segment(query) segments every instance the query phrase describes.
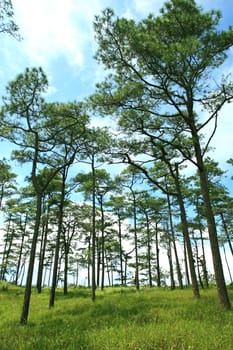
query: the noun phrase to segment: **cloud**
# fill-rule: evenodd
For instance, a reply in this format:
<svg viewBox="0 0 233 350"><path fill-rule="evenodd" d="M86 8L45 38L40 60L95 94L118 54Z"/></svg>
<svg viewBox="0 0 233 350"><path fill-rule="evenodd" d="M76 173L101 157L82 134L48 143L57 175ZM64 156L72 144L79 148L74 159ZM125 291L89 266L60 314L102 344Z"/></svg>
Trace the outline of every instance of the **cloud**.
<svg viewBox="0 0 233 350"><path fill-rule="evenodd" d="M20 31L24 39L21 43L23 49L26 53L28 58L33 64L46 65L51 60L60 55L64 55L70 65L83 66L85 58L85 49L92 47L93 38L92 25L93 19L95 14L100 12L104 3L99 0L93 0L91 2L83 2L75 0L22 0L18 1L14 0L13 4L15 11L15 19L20 28Z"/></svg>
<svg viewBox="0 0 233 350"><path fill-rule="evenodd" d="M218 120L218 125L217 130L212 143L211 144L212 147L216 147L213 153L213 156L222 163L221 166L226 165L224 164L228 159L233 157L233 149L232 126L232 111L233 103L229 103L231 104L225 104L225 105L220 113Z"/></svg>

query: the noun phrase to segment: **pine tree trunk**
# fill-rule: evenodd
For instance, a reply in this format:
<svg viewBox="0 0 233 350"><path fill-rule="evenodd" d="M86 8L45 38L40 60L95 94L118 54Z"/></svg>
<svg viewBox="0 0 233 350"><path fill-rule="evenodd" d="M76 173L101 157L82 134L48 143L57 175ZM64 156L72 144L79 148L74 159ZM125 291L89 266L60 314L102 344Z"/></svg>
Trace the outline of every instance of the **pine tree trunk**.
<svg viewBox="0 0 233 350"><path fill-rule="evenodd" d="M186 243L188 258L190 272L191 278L194 297L198 299L200 296L199 290L196 273L195 269L193 256L191 242L189 235L188 226L186 215L186 213L180 186L179 179L178 168L178 164L176 164L176 176L174 177L177 194L177 197L179 205L181 218L182 229L184 237Z"/></svg>
<svg viewBox="0 0 233 350"><path fill-rule="evenodd" d="M42 197L41 195L37 195L36 208L36 214L35 223L32 241L31 245L29 263L24 296L23 304L20 321L20 324L24 325L27 323L29 311L30 302L31 294L32 282L34 265L36 253L36 248L39 232L41 216Z"/></svg>
<svg viewBox="0 0 233 350"><path fill-rule="evenodd" d="M124 279L123 264L123 260L122 243L122 235L121 222L121 218L119 212L118 215L118 228L119 242L120 258L120 271L121 285L124 285Z"/></svg>
<svg viewBox="0 0 233 350"><path fill-rule="evenodd" d="M228 261L226 253L226 251L224 243L222 245L224 254L225 260L227 267L231 283L232 285L233 282L231 272Z"/></svg>
<svg viewBox="0 0 233 350"><path fill-rule="evenodd" d="M214 270L217 289L219 300L221 305L226 309L230 309L231 305L228 294L225 281L222 264L219 247L216 225L213 212L211 203L207 176L202 155L201 153L201 149L200 145L198 141L197 135L193 135L196 136L195 149L196 157L198 165L200 181L200 186L203 198L204 205L207 222L212 256Z"/></svg>
<svg viewBox="0 0 233 350"><path fill-rule="evenodd" d="M101 209L101 259L102 270L101 281L101 290L105 289L104 288L105 272L105 231L105 222L103 206L103 199L101 195L100 207Z"/></svg>
<svg viewBox="0 0 233 350"><path fill-rule="evenodd" d="M146 223L147 241L147 247L148 265L148 270L149 286L152 287L152 276L151 259L151 237L149 223L149 218L147 213L145 210ZM159 264L159 251L158 246L156 247L157 251L158 262ZM157 224L156 226L156 233L157 231Z"/></svg>
<svg viewBox="0 0 233 350"><path fill-rule="evenodd" d="M174 290L175 288L175 283L174 276L173 265L172 258L171 241L169 235L168 238L168 249L167 254L169 263L170 275L170 286L171 290Z"/></svg>
<svg viewBox="0 0 233 350"><path fill-rule="evenodd" d="M54 260L53 271L52 280L52 284L50 294L49 306L50 308L54 306L55 298L55 293L57 284L58 270L59 259L60 247L60 242L62 230L63 217L63 213L65 196L65 186L66 172L66 168L63 169L62 180L62 185L60 203L59 208L58 227L56 241L55 251Z"/></svg>
<svg viewBox="0 0 233 350"><path fill-rule="evenodd" d="M37 281L37 287L38 293L41 293L42 287L43 270L44 266L44 260L46 247L47 241L48 223L49 209L48 207L48 211L46 215L46 221L45 225L43 225L41 240L41 246L39 256L39 263Z"/></svg>
<svg viewBox="0 0 233 350"><path fill-rule="evenodd" d="M64 242L64 284L63 291L64 295L67 295L68 293L68 265L69 249L69 242Z"/></svg>
<svg viewBox="0 0 233 350"><path fill-rule="evenodd" d="M171 203L169 194L167 194L168 209L169 219L171 234L171 240L173 244L173 246L175 257L176 265L177 275L179 286L182 290L183 286L182 275L178 255L176 243L175 234L173 224L172 212L171 207Z"/></svg>
<svg viewBox="0 0 233 350"><path fill-rule="evenodd" d="M135 285L137 290L139 290L139 269L138 252L138 246L137 229L137 224L136 207L136 200L134 192L132 190L133 198L133 211L134 229L134 238L135 256Z"/></svg>
<svg viewBox="0 0 233 350"><path fill-rule="evenodd" d="M95 301L96 297L96 275L95 277L96 271L96 265L95 261L96 257L96 203L95 199L96 195L96 184L95 173L94 156L92 156L92 161L91 165L92 169L92 282L91 287L92 285L91 297L92 301Z"/></svg>
<svg viewBox="0 0 233 350"><path fill-rule="evenodd" d="M160 258L159 254L160 252L159 247L158 230L158 224L156 221L155 234L155 241L156 257L156 265L157 281L157 287L161 287L161 281L160 264Z"/></svg>
<svg viewBox="0 0 233 350"><path fill-rule="evenodd" d="M233 249L232 244L228 230L225 220L223 213L220 213L220 215L222 222L225 234L226 234L226 236L229 247L230 250L233 257Z"/></svg>
<svg viewBox="0 0 233 350"><path fill-rule="evenodd" d="M185 272L187 284L188 287L190 284L189 270L188 267L187 254L187 250L185 238L183 236L184 252L184 256Z"/></svg>
<svg viewBox="0 0 233 350"><path fill-rule="evenodd" d="M25 236L26 234L27 217L27 216L26 214L25 223L24 221L24 226L21 239L19 255L17 265L17 267L15 279L15 283L17 286L18 282L20 271L21 262L23 249Z"/></svg>
<svg viewBox="0 0 233 350"><path fill-rule="evenodd" d="M3 253L3 255L1 267L1 280L5 280L5 276L7 271L8 258L12 243L13 236L11 232L11 226L12 222L11 219L11 215L10 215L8 223L6 235L5 239L5 243ZM8 245L8 241L9 239L9 243Z"/></svg>

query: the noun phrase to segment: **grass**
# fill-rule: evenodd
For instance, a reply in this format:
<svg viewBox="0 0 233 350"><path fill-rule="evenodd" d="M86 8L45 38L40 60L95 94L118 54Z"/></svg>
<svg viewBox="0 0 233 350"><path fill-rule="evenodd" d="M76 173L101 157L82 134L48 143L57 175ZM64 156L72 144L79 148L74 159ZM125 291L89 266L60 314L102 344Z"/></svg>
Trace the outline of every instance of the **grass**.
<svg viewBox="0 0 233 350"><path fill-rule="evenodd" d="M107 288L102 292L98 290L96 302L92 303L90 296L90 290L83 288L72 288L68 296L63 296L62 291L58 290L54 309L48 309L49 297L49 291L45 290L39 295L33 289L28 323L25 327L18 324L20 316L24 292L23 288L8 284L0 284L0 350L7 350L126 350L233 350L233 310L225 311L219 306L215 289L203 290L201 300L194 300L190 289L170 291L170 289L144 288L137 292L132 288ZM228 290L232 301L233 301L233 290Z"/></svg>

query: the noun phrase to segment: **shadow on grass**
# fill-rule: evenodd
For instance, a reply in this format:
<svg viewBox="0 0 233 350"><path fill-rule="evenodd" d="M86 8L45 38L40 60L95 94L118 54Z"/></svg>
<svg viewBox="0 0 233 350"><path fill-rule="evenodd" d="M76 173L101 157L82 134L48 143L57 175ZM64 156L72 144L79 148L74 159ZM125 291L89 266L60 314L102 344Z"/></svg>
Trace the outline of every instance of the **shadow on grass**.
<svg viewBox="0 0 233 350"><path fill-rule="evenodd" d="M91 298L91 290L90 288L78 287L73 287L69 289L68 288L68 292L65 296L62 289L57 289L56 292L56 297L58 297L60 299L64 299L64 298L68 299L75 298L82 298L86 299L87 298Z"/></svg>
<svg viewBox="0 0 233 350"><path fill-rule="evenodd" d="M152 322L157 323L159 319L158 313L155 308L158 308L158 302L155 297L149 299L144 297L142 293L136 293L133 289L128 291L125 293L116 293L113 289L111 293L98 295L96 301L92 302L87 296L89 292L86 290L82 291L72 290L73 296L77 296L77 300L72 300L70 304L66 296L57 301L56 305L52 312L53 317L49 317L49 312L46 317L51 329L64 328L64 322L71 324L73 328L84 332L90 329L97 329L113 327L120 323L128 323L143 324ZM84 298L81 298L82 293L84 293ZM61 302L64 306L64 309L61 305Z"/></svg>

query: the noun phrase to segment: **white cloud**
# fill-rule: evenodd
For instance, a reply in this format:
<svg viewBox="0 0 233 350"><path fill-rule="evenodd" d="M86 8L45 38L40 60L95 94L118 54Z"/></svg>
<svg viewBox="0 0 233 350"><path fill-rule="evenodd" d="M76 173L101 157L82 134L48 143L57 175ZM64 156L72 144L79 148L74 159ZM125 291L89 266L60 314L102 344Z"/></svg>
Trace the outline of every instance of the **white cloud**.
<svg viewBox="0 0 233 350"><path fill-rule="evenodd" d="M223 108L219 116L218 121L218 125L216 133L211 144L211 146L215 147L213 154L213 155L217 161L218 160L222 163L221 166L225 163L228 159L233 157L233 145L232 128L233 124L232 119L232 113L233 103L229 103L231 104L226 104Z"/></svg>
<svg viewBox="0 0 233 350"><path fill-rule="evenodd" d="M100 12L102 5L100 0L92 0L91 3L75 0L22 0L18 1L14 0L13 4L15 12L15 19L20 28L20 32L24 39L21 44L30 61L34 64L46 65L48 61L60 55L64 55L69 64L82 66L84 59L84 54L85 48L92 46L93 37L92 32L92 23L95 14Z"/></svg>

